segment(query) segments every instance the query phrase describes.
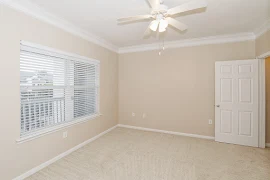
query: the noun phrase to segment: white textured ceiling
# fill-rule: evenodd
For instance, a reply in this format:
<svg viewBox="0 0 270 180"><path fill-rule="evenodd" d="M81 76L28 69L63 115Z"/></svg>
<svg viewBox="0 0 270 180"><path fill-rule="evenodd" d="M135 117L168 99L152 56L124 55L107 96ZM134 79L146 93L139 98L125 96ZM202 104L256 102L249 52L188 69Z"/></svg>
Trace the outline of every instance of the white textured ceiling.
<svg viewBox="0 0 270 180"><path fill-rule="evenodd" d="M157 42L156 36L154 35L148 39L143 39L143 34L150 22L141 22L119 25L116 22L117 18L136 15L149 14L151 10L146 0L29 0L51 14L66 20L75 25L112 43L119 47L121 47L153 43ZM269 19L269 0L206 0L208 3L208 8L204 11L195 12L194 14L181 14L175 17L176 19L188 25L188 30L184 32L179 32L171 28L164 34L165 41L172 41L192 38L196 38L232 34L250 32L254 32L255 29L260 26ZM164 0L164 4L170 8L189 1L190 0Z"/></svg>

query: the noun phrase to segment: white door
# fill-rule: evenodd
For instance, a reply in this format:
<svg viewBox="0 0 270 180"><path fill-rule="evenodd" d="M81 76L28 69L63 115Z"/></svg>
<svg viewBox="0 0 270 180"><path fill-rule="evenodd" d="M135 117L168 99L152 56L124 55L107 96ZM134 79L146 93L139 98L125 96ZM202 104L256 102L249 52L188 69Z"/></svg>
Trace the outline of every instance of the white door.
<svg viewBox="0 0 270 180"><path fill-rule="evenodd" d="M259 87L258 78L258 60L242 60L238 61L234 61L216 62L215 67L215 141L221 142L244 145L258 147L258 109L259 111L258 98Z"/></svg>

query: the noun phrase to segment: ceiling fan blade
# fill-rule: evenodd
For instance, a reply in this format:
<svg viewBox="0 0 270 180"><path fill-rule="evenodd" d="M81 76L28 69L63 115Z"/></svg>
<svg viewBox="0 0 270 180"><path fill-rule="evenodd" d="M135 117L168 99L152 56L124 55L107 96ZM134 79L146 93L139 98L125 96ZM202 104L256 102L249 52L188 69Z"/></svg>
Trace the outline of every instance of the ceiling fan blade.
<svg viewBox="0 0 270 180"><path fill-rule="evenodd" d="M137 15L139 16L134 16L123 18L121 18L117 20L119 23L123 23L133 21L144 20L149 19L154 17L151 15Z"/></svg>
<svg viewBox="0 0 270 180"><path fill-rule="evenodd" d="M203 0L194 0L192 1L179 6L169 9L167 12L169 15L172 15L185 12L188 11L198 9L207 7L207 2Z"/></svg>
<svg viewBox="0 0 270 180"><path fill-rule="evenodd" d="M160 4L160 0L148 0L149 4L151 5L152 9L156 9L159 8Z"/></svg>
<svg viewBox="0 0 270 180"><path fill-rule="evenodd" d="M151 35L152 31L150 28L151 24L152 25L152 21L144 33L143 38L147 38Z"/></svg>
<svg viewBox="0 0 270 180"><path fill-rule="evenodd" d="M187 25L184 24L170 17L169 17L165 19L169 20L168 21L169 25L170 25L182 31L186 30L188 28Z"/></svg>

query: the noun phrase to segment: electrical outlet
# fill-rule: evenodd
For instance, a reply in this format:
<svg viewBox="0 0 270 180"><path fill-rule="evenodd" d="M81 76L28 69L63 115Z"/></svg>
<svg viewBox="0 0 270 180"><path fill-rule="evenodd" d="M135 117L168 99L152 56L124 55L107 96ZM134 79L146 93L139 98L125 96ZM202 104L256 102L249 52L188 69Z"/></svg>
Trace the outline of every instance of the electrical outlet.
<svg viewBox="0 0 270 180"><path fill-rule="evenodd" d="M135 117L135 113L133 111L132 116L133 117Z"/></svg>
<svg viewBox="0 0 270 180"><path fill-rule="evenodd" d="M143 119L146 118L146 113L143 113L142 117Z"/></svg>
<svg viewBox="0 0 270 180"><path fill-rule="evenodd" d="M210 125L214 124L213 123L213 122L210 118L208 121L209 126Z"/></svg>
<svg viewBox="0 0 270 180"><path fill-rule="evenodd" d="M64 132L63 133L63 138L67 138L68 136L68 132L66 131Z"/></svg>

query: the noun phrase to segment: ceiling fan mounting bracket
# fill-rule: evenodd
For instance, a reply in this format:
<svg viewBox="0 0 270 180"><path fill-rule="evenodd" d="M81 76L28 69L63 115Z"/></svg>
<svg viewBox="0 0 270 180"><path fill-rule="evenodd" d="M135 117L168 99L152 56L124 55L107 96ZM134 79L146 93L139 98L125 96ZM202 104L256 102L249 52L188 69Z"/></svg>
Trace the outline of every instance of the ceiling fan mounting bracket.
<svg viewBox="0 0 270 180"><path fill-rule="evenodd" d="M152 9L151 15L152 13L152 15L163 14L167 13L168 9L168 7L162 4L156 9Z"/></svg>

